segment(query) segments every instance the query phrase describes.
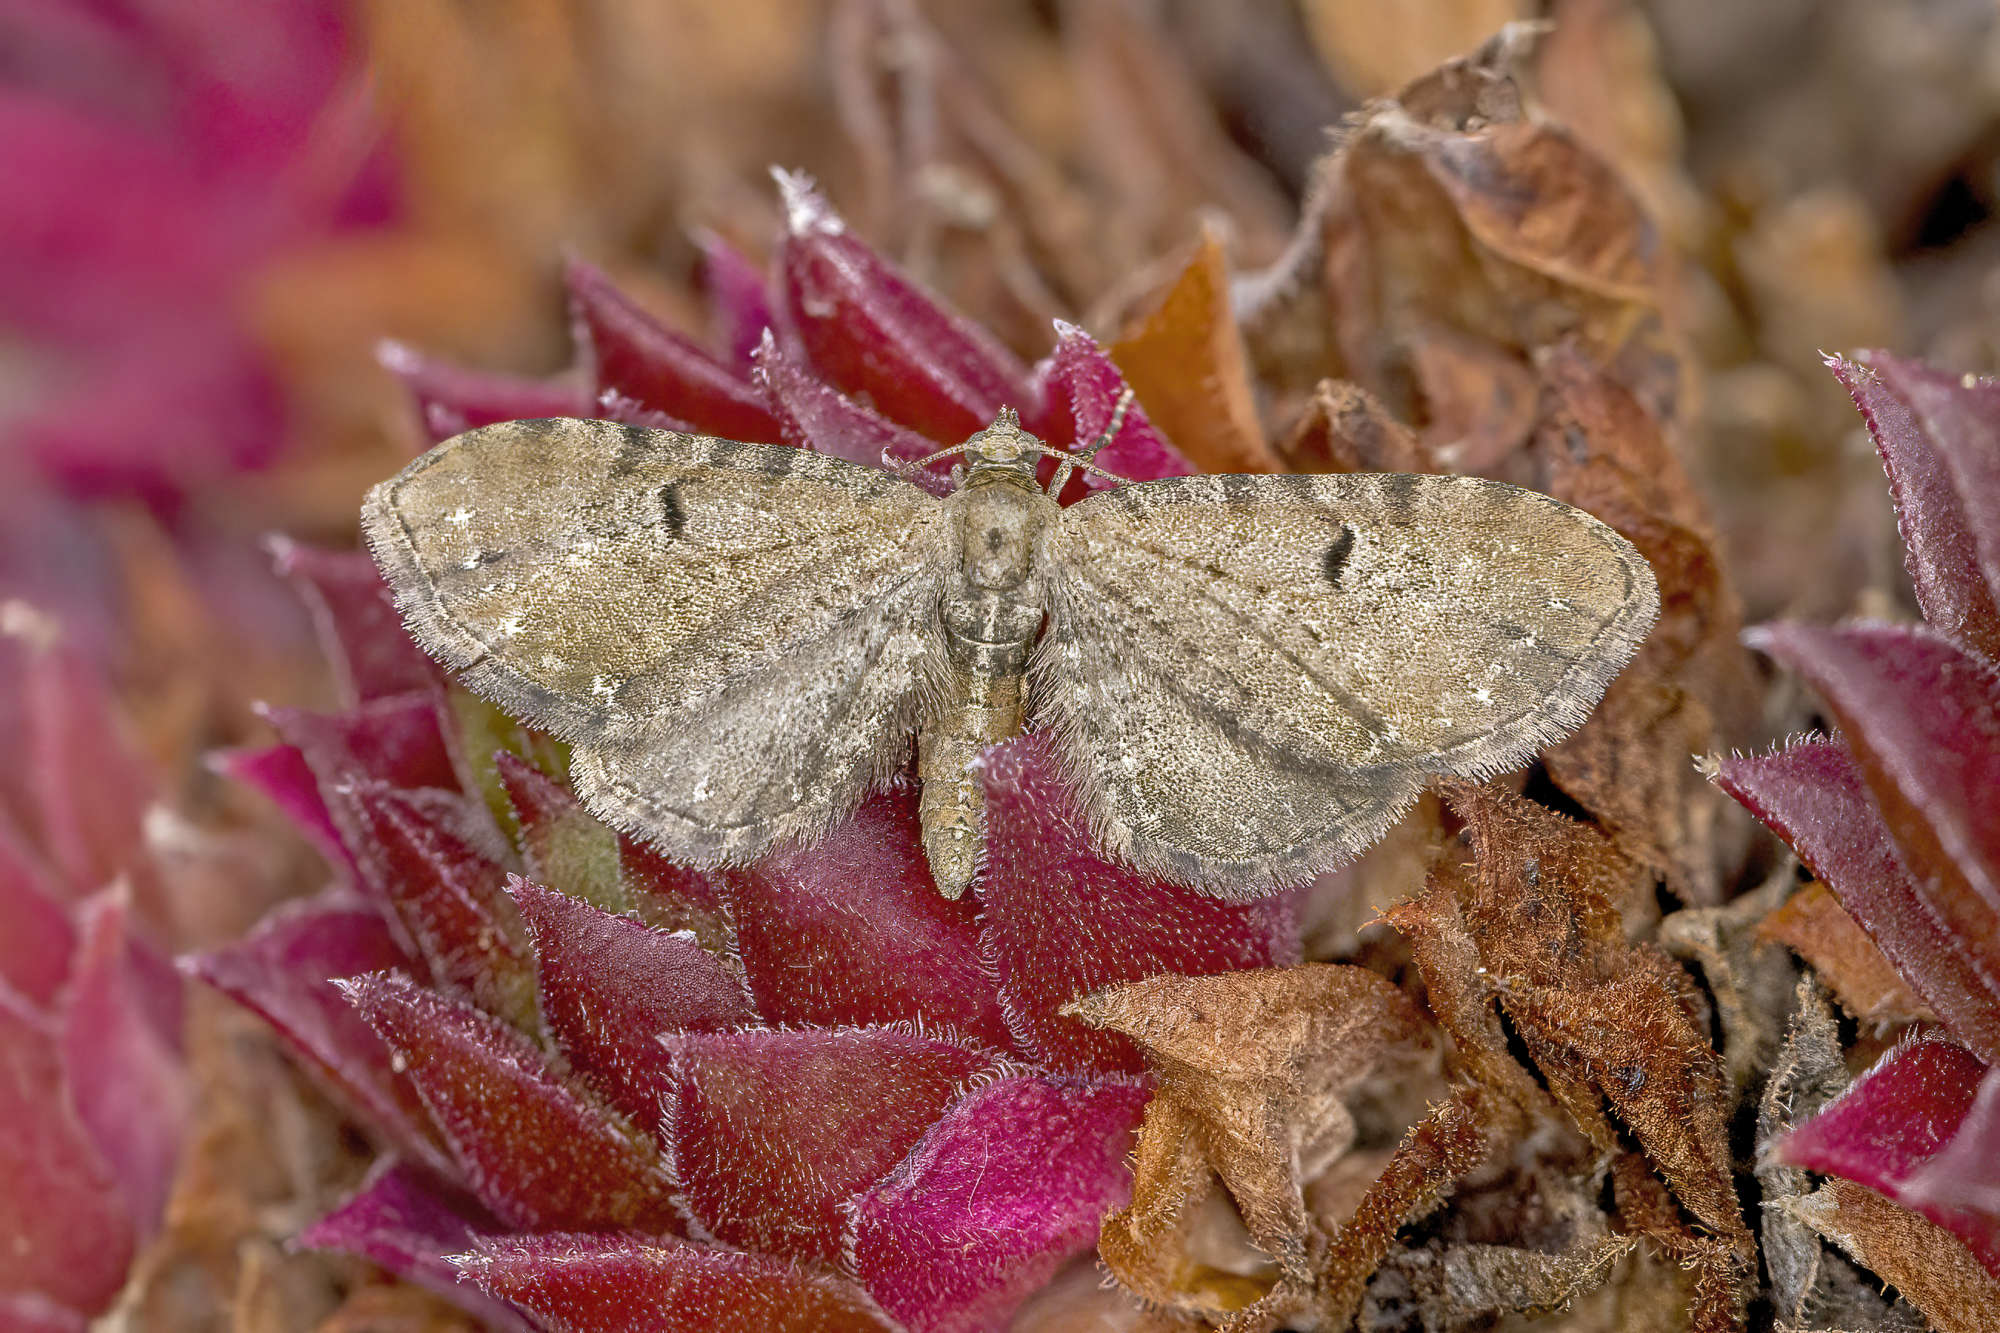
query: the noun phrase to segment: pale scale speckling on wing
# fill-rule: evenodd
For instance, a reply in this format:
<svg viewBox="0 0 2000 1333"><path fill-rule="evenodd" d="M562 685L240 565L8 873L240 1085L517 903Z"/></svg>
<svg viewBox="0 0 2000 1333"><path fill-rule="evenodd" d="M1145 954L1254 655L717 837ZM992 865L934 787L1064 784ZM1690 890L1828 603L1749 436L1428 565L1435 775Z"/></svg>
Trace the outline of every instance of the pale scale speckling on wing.
<svg viewBox="0 0 2000 1333"><path fill-rule="evenodd" d="M954 897L977 877L984 825L977 754L1032 721L1052 731L1106 848L1152 871L1227 896L1252 896L1340 861L1379 835L1434 773L1487 774L1515 765L1576 726L1644 636L1658 607L1652 572L1628 542L1588 515L1545 496L1476 478L1385 475L1188 477L1119 486L1062 509L1034 480L1043 454L1082 467L1122 421L1123 403L1105 436L1075 456L1049 449L1005 413L962 445L962 483L941 500L895 475L804 451L564 418L485 427L445 442L369 495L363 527L417 640L479 692L575 745L574 775L582 799L601 816L695 865L751 860L776 843L813 838L903 764L917 732L925 846L940 888Z"/></svg>

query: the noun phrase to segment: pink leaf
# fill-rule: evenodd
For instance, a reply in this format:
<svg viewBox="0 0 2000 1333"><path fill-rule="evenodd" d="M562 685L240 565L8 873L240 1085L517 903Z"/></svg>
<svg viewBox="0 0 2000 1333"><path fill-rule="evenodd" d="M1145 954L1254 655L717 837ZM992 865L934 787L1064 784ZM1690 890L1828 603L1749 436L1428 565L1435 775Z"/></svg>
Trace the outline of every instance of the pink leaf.
<svg viewBox="0 0 2000 1333"><path fill-rule="evenodd" d="M864 1295L839 1278L809 1272L787 1261L666 1238L555 1234L529 1237L483 1238L459 1261L462 1271L488 1292L528 1310L554 1333L892 1333Z"/></svg>
<svg viewBox="0 0 2000 1333"><path fill-rule="evenodd" d="M1919 897L1965 953L1990 976L2000 976L2000 669L1923 627L1862 624L1830 627L1778 624L1750 630L1744 638L1813 683L1839 723L1902 862L1912 874Z"/></svg>
<svg viewBox="0 0 2000 1333"><path fill-rule="evenodd" d="M504 421L558 417L587 417L593 415L594 395L575 375L538 379L465 368L425 355L401 343L384 341L376 351L382 365L400 378L416 399L426 430L434 443L473 428Z"/></svg>
<svg viewBox="0 0 2000 1333"><path fill-rule="evenodd" d="M1120 396L1129 386L1113 361L1084 329L1058 321L1056 348L1042 368L1041 383L1049 402L1052 421L1060 419L1070 428L1068 438L1051 439L1049 443L1073 448L1089 445L1108 427ZM1196 470L1151 423L1135 398L1117 435L1094 458L1095 465L1128 481L1144 481L1193 474ZM1090 491L1114 484L1083 472L1079 484Z"/></svg>
<svg viewBox="0 0 2000 1333"><path fill-rule="evenodd" d="M781 438L778 424L751 385L690 340L666 328L616 288L600 270L579 261L570 262L566 276L577 324L587 339L599 390L609 389L694 426L698 431L740 441L775 442Z"/></svg>
<svg viewBox="0 0 2000 1333"><path fill-rule="evenodd" d="M778 256L782 309L818 371L846 393L867 398L876 410L942 444L955 444L988 424L1001 406L1012 406L1037 434L1044 412L1026 369L982 327L955 313L852 234L810 182L800 175L777 173L787 210L789 231Z"/></svg>
<svg viewBox="0 0 2000 1333"><path fill-rule="evenodd" d="M1812 1171L1849 1178L1924 1216L1963 1239L1989 1271L2000 1274L2000 1156L1953 1153L1973 1173L1941 1198L1936 1176L1926 1169L1953 1147L1990 1071L1971 1051L1942 1037L1931 1036L1900 1044L1820 1112L1778 1141L1774 1150L1779 1159ZM1984 1106L1967 1148L1992 1148L1991 1106ZM1984 1206L1971 1208L1944 1201L1952 1195L1978 1198Z"/></svg>
<svg viewBox="0 0 2000 1333"><path fill-rule="evenodd" d="M366 852L359 858L379 892L389 901L437 980L460 989L487 1011L517 1022L530 1022L534 1010L532 968L515 908L502 889L506 871L440 818L434 804L379 783L357 779L341 797L367 835Z"/></svg>
<svg viewBox="0 0 2000 1333"><path fill-rule="evenodd" d="M214 951L183 958L184 969L266 1020L294 1053L399 1151L448 1178L456 1176L456 1163L443 1149L413 1084L394 1067L395 1055L333 983L338 979L419 966L404 953L377 906L339 899L302 901L268 915L248 936Z"/></svg>
<svg viewBox="0 0 2000 1333"><path fill-rule="evenodd" d="M994 1067L993 1057L945 1040L898 1028L850 1028L673 1035L661 1039L672 1058L676 1084L667 1104L667 1131L690 1213L717 1239L746 1249L833 1264L840 1258L842 1206L853 1194L878 1182L940 1117L974 1074Z"/></svg>
<svg viewBox="0 0 2000 1333"><path fill-rule="evenodd" d="M143 815L155 792L146 764L126 737L109 691L96 667L59 636L45 643L28 643L17 638L4 650L25 653L25 670L21 688L28 751L16 767L33 777L28 792L38 824L39 843L73 894L85 896L109 884L139 860Z"/></svg>
<svg viewBox="0 0 2000 1333"><path fill-rule="evenodd" d="M52 891L47 877L21 848L8 846L18 835L0 834L0 926L0 983L39 1007L49 1007L69 973L77 935L68 913Z"/></svg>
<svg viewBox="0 0 2000 1333"><path fill-rule="evenodd" d="M1247 903L1228 903L1187 887L1168 884L1102 858L1093 850L1074 792L1061 780L1045 734L1035 733L992 748L981 761L988 799L988 867L976 890L985 905L983 948L997 970L1008 1021L1022 1047L1058 1070L1069 1072L1139 1072L1146 1066L1136 1046L1121 1034L1093 1029L1057 1011L1071 1000L1114 984L1170 972L1199 976L1234 969L1287 965L1299 959L1293 895L1282 894Z"/></svg>
<svg viewBox="0 0 2000 1333"><path fill-rule="evenodd" d="M694 238L702 253L701 284L707 299L714 345L723 349L729 364L740 374L749 374L754 354L774 320L765 273L720 235L702 228Z"/></svg>
<svg viewBox="0 0 2000 1333"><path fill-rule="evenodd" d="M1898 858L1881 815L1869 797L1859 768L1843 743L1828 739L1803 740L1769 755L1720 760L1717 783L1784 839L1834 894L1930 1008L1975 1049L2000 1059L2000 979L1980 972L1961 941L1952 936L1926 904L1922 889Z"/></svg>
<svg viewBox="0 0 2000 1333"><path fill-rule="evenodd" d="M650 1141L562 1082L525 1035L465 1003L424 990L394 974L377 974L340 983L344 993L398 1055L462 1168L471 1190L489 1210L516 1228L634 1228L677 1232L681 1225L671 1202L672 1182Z"/></svg>
<svg viewBox="0 0 2000 1333"><path fill-rule="evenodd" d="M914 1333L965 1333L1001 1327L1015 1307L1070 1257L1094 1246L1102 1216L1130 1198L1128 1155L1148 1094L1133 1082L1082 1084L1016 1076L995 1081L963 1098L882 1184L855 1200L852 1212L854 1271L870 1294Z"/></svg>
<svg viewBox="0 0 2000 1333"><path fill-rule="evenodd" d="M509 889L533 938L543 1019L580 1078L596 1093L648 1131L657 1129L670 1078L669 1058L657 1039L664 1033L722 1030L755 1020L740 982L688 935L654 930L637 921L608 914L528 880L510 876Z"/></svg>
<svg viewBox="0 0 2000 1333"><path fill-rule="evenodd" d="M936 890L918 844L915 789L904 785L878 794L821 841L809 847L785 850L729 875L741 957L759 1013L772 1023L867 1026L906 1020L944 1027L1003 1049L1010 1041L991 976L978 954L978 906L970 900L946 901Z"/></svg>
<svg viewBox="0 0 2000 1333"><path fill-rule="evenodd" d="M91 1314L104 1310L122 1286L135 1248L134 1226L112 1171L73 1112L55 1034L14 996L0 990L0 1176L7 1184L0 1192L0 1291L37 1293L58 1304Z"/></svg>
<svg viewBox="0 0 2000 1333"><path fill-rule="evenodd" d="M211 768L221 776L245 784L268 798L330 864L355 874L355 863L321 794L319 783L298 747L283 743L259 748L248 747L211 752L207 759Z"/></svg>
<svg viewBox="0 0 2000 1333"><path fill-rule="evenodd" d="M533 1333L534 1326L506 1303L488 1296L464 1279L450 1258L504 1228L475 1204L445 1196L421 1171L386 1158L352 1198L302 1232L295 1243L305 1248L335 1250L365 1258L396 1276L437 1293L501 1333Z"/></svg>
<svg viewBox="0 0 2000 1333"><path fill-rule="evenodd" d="M2000 452L2000 384L1961 377L1882 352L1870 352L1854 363L1830 357L1827 362L1856 399L1888 470L1913 582L1927 621L1992 660L2000 661Z"/></svg>
<svg viewBox="0 0 2000 1333"><path fill-rule="evenodd" d="M864 466L881 467L914 462L938 451L931 439L891 421L831 387L781 350L774 337L767 335L756 352L753 376L781 411L789 441ZM939 496L949 491L948 473L951 460L939 460L910 478Z"/></svg>
<svg viewBox="0 0 2000 1333"><path fill-rule="evenodd" d="M449 791L459 790L458 777L440 727L436 700L428 695L405 695L368 702L338 713L317 713L299 709L265 706L261 712L285 741L294 746L320 785L323 798L331 794L329 789L356 778L372 778L398 788L436 788Z"/></svg>
<svg viewBox="0 0 2000 1333"><path fill-rule="evenodd" d="M62 1052L78 1117L113 1169L141 1236L150 1235L163 1215L188 1118L189 1090L177 1049L161 1031L162 1014L135 959L134 946L127 933L127 907L111 889L85 905L81 944L63 1009ZM177 978L169 1018L176 1039L180 1009Z"/></svg>
<svg viewBox="0 0 2000 1333"><path fill-rule="evenodd" d="M437 680L437 670L409 637L374 561L366 553L323 550L273 536L268 542L276 572L290 582L312 615L328 660L333 664L347 704L431 688Z"/></svg>

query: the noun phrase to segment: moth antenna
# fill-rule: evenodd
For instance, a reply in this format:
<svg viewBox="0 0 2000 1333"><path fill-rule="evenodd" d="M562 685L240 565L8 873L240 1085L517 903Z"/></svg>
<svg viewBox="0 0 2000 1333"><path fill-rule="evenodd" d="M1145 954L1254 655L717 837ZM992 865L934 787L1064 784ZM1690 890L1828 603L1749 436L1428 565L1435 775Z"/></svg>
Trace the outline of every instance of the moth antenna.
<svg viewBox="0 0 2000 1333"><path fill-rule="evenodd" d="M1129 409L1134 399L1134 391L1128 386L1121 392L1105 429L1083 449L1058 455L1063 460L1058 467L1046 493L1058 497L1069 479L1072 469L1077 467L1103 477L1110 477L1110 474L1092 466L1090 461L1098 451L1107 446L1121 431Z"/></svg>

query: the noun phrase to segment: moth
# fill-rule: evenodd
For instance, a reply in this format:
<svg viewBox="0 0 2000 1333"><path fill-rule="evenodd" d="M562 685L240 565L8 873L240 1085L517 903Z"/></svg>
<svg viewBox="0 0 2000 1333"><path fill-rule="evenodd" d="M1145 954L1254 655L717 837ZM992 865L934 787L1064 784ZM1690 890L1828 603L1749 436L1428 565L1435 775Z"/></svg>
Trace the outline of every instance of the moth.
<svg viewBox="0 0 2000 1333"><path fill-rule="evenodd" d="M572 779L597 816L696 866L745 863L779 844L812 840L903 767L916 734L923 844L938 889L957 898L977 877L983 846L982 750L1033 725L1050 733L1103 849L1146 871L1229 898L1252 898L1336 864L1380 836L1434 774L1493 775L1576 728L1650 628L1658 606L1653 572L1630 543L1590 515L1543 495L1483 478L1435 475L1205 475L1115 485L1061 508L1063 483L1118 431L1130 394L1102 437L1071 455L1024 432L1010 408L961 444L951 491L938 497L905 476L807 451L581 419L525 420L477 428L440 444L366 497L364 533L416 640L478 693L572 745ZM1036 481L1042 456L1062 459L1046 489Z"/></svg>

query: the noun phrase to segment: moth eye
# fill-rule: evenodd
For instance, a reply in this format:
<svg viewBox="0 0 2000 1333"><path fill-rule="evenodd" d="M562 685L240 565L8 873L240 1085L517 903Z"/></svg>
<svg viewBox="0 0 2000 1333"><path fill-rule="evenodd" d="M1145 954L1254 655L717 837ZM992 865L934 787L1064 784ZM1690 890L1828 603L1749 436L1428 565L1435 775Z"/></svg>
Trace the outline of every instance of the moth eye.
<svg viewBox="0 0 2000 1333"><path fill-rule="evenodd" d="M1342 524L1338 535L1325 551L1322 558L1322 569L1327 582L1337 590L1340 586L1340 580L1351 553L1355 538L1352 528Z"/></svg>

